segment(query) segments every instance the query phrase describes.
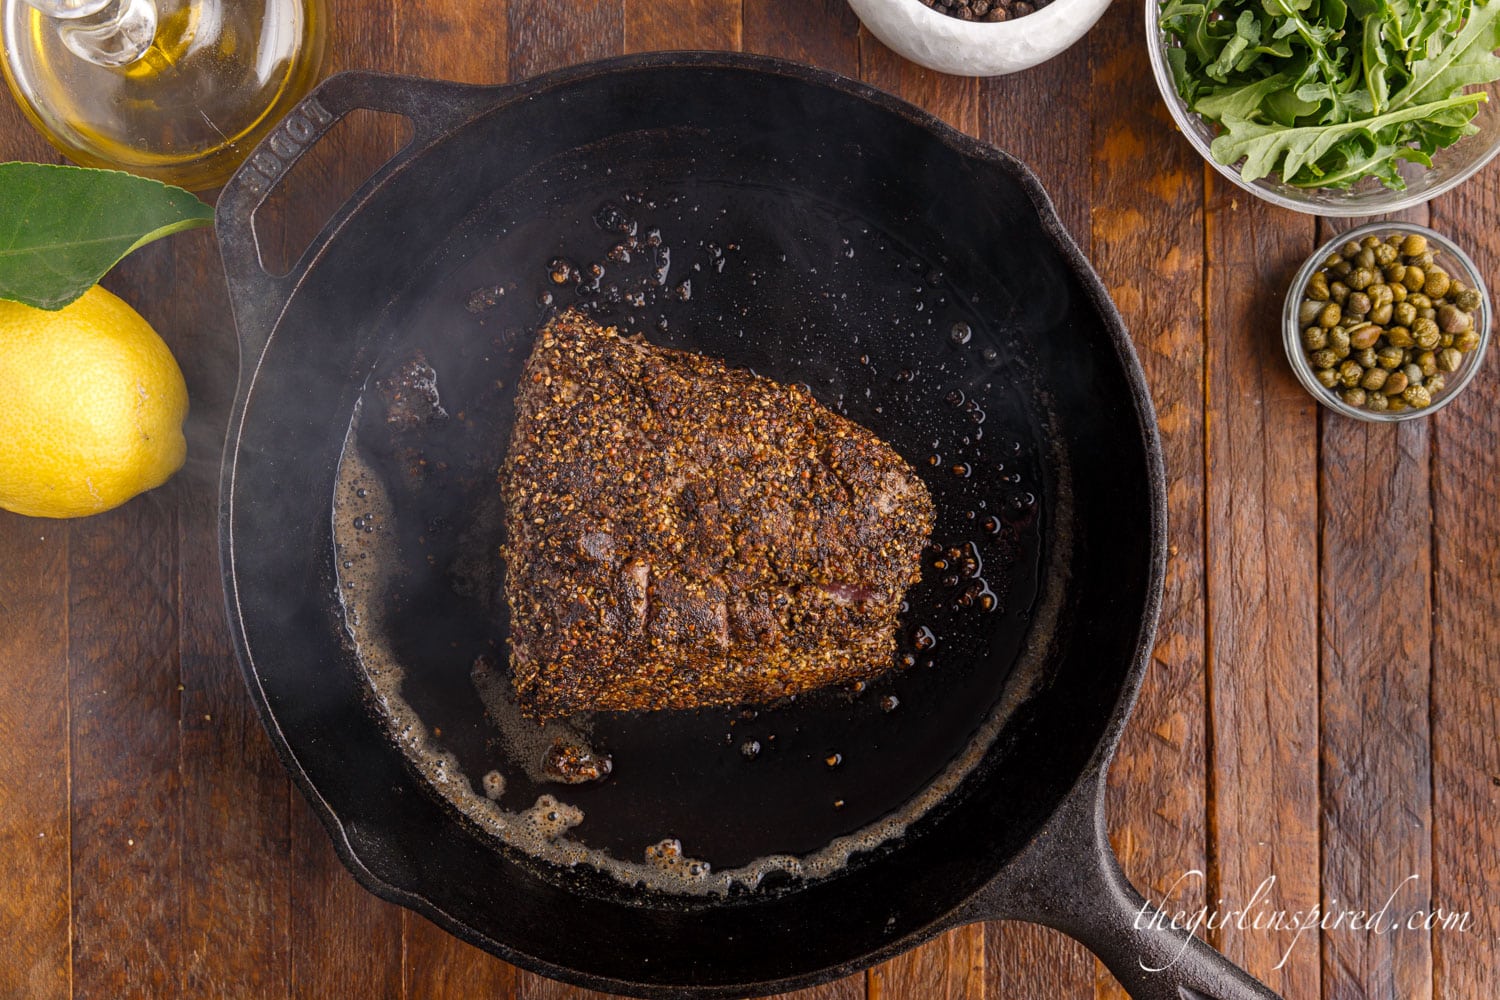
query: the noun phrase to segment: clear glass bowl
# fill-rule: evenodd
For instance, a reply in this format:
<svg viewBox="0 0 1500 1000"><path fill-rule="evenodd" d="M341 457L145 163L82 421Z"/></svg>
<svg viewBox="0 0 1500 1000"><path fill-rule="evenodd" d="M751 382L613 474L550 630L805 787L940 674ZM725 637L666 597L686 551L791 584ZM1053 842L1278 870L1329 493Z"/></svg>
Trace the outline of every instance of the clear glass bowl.
<svg viewBox="0 0 1500 1000"><path fill-rule="evenodd" d="M1380 222L1366 225L1338 235L1323 244L1305 261L1287 291L1283 312L1283 344L1287 358L1299 381L1316 400L1328 408L1351 418L1374 422L1394 422L1428 416L1447 405L1461 393L1481 368L1490 340L1491 301L1484 281L1473 262L1463 250L1441 234L1420 225L1395 222ZM1400 412L1376 411L1347 404L1333 391L1319 383L1303 346L1298 313L1306 285L1325 260L1347 242L1373 235L1383 239L1398 233L1423 235L1436 253L1437 262L1451 275L1479 292L1481 301L1474 313L1474 325L1480 336L1478 347L1465 355L1457 371L1445 373L1446 387L1428 407L1409 408Z"/></svg>
<svg viewBox="0 0 1500 1000"><path fill-rule="evenodd" d="M1500 152L1500 83L1485 88L1491 98L1480 106L1474 121L1481 131L1435 153L1431 168L1403 161L1399 169L1408 186L1402 191L1392 190L1370 177L1347 189L1309 189L1283 184L1275 174L1247 183L1235 166L1221 164L1213 158L1209 148L1218 127L1190 111L1176 90L1167 60L1167 49L1176 41L1160 30L1158 0L1145 0L1145 23L1151 66L1159 91L1177 125L1198 153L1224 177L1259 198L1295 211L1331 217L1369 216L1394 212L1420 204L1460 184L1485 166Z"/></svg>

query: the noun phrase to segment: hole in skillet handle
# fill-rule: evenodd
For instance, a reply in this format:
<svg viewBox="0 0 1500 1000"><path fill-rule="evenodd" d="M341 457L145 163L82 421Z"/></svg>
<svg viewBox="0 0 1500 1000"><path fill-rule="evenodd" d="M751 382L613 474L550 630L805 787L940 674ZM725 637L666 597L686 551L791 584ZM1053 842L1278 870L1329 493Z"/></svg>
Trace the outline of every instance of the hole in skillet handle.
<svg viewBox="0 0 1500 1000"><path fill-rule="evenodd" d="M285 277L308 249L326 221L383 165L404 150L416 133L412 119L396 113L357 108L337 120L290 165L251 216L251 226L263 270L275 277ZM303 110L315 115L321 106L313 105Z"/></svg>

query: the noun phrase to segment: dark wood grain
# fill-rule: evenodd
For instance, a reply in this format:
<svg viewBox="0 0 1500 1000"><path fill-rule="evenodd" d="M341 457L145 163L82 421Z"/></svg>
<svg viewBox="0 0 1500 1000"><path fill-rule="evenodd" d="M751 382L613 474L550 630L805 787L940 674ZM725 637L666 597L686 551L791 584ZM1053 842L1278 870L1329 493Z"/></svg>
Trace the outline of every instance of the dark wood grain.
<svg viewBox="0 0 1500 1000"><path fill-rule="evenodd" d="M1206 267L1239 279L1210 284L1204 312L1207 379L1207 521L1213 533L1206 564L1209 647L1211 860L1206 898L1250 908L1252 917L1277 910L1307 911L1320 901L1318 782L1318 406L1287 368L1281 337L1281 289L1300 265L1316 232L1312 220L1263 204L1211 174L1206 207ZM1309 933L1299 940L1295 930L1259 930L1233 923L1209 938L1287 997L1317 997L1321 987L1319 949Z"/></svg>
<svg viewBox="0 0 1500 1000"><path fill-rule="evenodd" d="M580 62L622 54L624 44L624 0L571 0L567 3L558 3L553 0L512 0L507 6L509 21L509 54L512 79L523 80L552 69Z"/></svg>
<svg viewBox="0 0 1500 1000"><path fill-rule="evenodd" d="M843 0L743 0L743 42L745 50L814 65L851 76L859 73L859 23Z"/></svg>
<svg viewBox="0 0 1500 1000"><path fill-rule="evenodd" d="M67 603L70 526L65 522L47 522L0 512L0 636L4 652L0 659L0 799L0 946L0 996L59 1000L70 996L69 762L68 625L66 616L56 612Z"/></svg>
<svg viewBox="0 0 1500 1000"><path fill-rule="evenodd" d="M1500 814L1500 628L1500 493L1500 359L1492 348L1474 384L1432 420L1433 653L1431 691L1433 794L1432 850L1433 854L1432 903L1456 921L1433 931L1434 997L1500 996L1500 962L1494 943L1500 935L1500 913L1496 909L1496 873L1500 871L1500 833L1493 818ZM1465 185L1433 205L1432 224L1465 248L1494 291L1500 259L1500 235L1492 224L1500 202L1494 182Z"/></svg>
<svg viewBox="0 0 1500 1000"><path fill-rule="evenodd" d="M741 15L742 0L684 0L671 6L652 0L625 0L623 50L627 52L640 52L693 49L734 51L741 48L743 23Z"/></svg>
<svg viewBox="0 0 1500 1000"><path fill-rule="evenodd" d="M70 526L67 614L71 746L73 986L75 996L162 996L176 988L183 949L179 918L180 830L177 629L177 525L169 494L157 493ZM122 284L146 283L146 273L169 274L161 252L129 261Z"/></svg>
<svg viewBox="0 0 1500 1000"><path fill-rule="evenodd" d="M1203 887L1182 876L1206 866L1205 806L1206 794L1205 719L1204 502L1203 163L1171 127L1154 88L1139 37L1139 7L1114 4L1089 36L1094 92L1109 94L1109 112L1093 117L1092 258L1134 338L1156 408L1166 464L1169 556L1158 636L1138 704L1110 774L1108 802L1112 840L1126 872L1151 899L1179 904L1191 907L1202 903ZM1123 996L1110 980L1098 989L1099 996Z"/></svg>
<svg viewBox="0 0 1500 1000"><path fill-rule="evenodd" d="M1431 593L1429 425L1425 420L1378 426L1325 413L1322 420L1320 478L1321 725L1323 892L1328 909L1377 911L1389 904L1389 919L1404 921L1413 910L1427 910L1431 896L1431 756L1430 751ZM1324 997L1381 1000L1432 996L1432 961L1430 933L1402 930L1381 934L1342 932L1325 935L1323 953ZM1368 220L1352 219L1322 226L1324 239ZM1428 222L1427 210L1418 208L1401 216L1415 222Z"/></svg>

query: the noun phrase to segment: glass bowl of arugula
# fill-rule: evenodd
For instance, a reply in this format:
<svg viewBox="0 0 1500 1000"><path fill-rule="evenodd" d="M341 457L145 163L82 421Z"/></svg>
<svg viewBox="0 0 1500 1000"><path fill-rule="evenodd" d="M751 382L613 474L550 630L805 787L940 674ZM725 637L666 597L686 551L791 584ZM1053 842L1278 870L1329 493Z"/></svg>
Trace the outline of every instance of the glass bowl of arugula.
<svg viewBox="0 0 1500 1000"><path fill-rule="evenodd" d="M1500 0L1146 0L1146 24L1154 76L1169 110L1191 144L1225 177L1261 198L1290 209L1328 216L1356 216L1391 212L1422 203L1471 177L1500 151Z"/></svg>

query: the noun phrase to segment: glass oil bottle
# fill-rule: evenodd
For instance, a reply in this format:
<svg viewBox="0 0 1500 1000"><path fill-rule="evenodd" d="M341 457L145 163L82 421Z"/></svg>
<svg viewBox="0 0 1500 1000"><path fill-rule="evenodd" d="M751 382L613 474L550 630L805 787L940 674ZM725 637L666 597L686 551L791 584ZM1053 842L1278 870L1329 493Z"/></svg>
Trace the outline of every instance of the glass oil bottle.
<svg viewBox="0 0 1500 1000"><path fill-rule="evenodd" d="M5 79L25 114L59 151L79 165L123 169L197 191L221 185L256 144L315 83L323 52L326 12L323 0L0 0L0 35Z"/></svg>

